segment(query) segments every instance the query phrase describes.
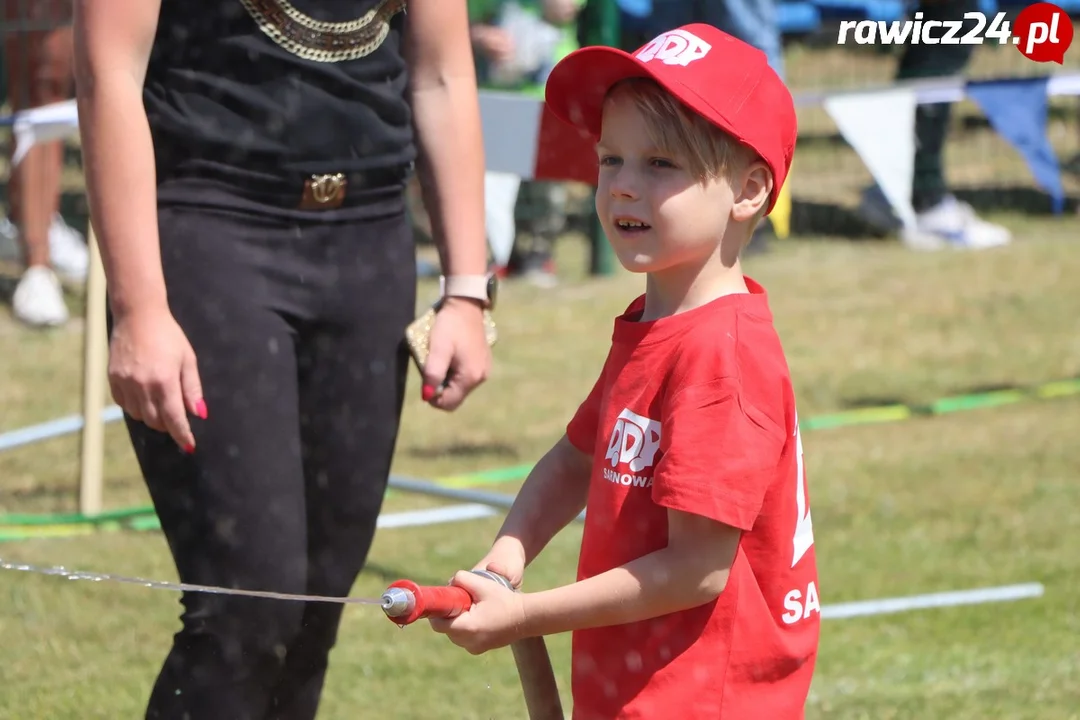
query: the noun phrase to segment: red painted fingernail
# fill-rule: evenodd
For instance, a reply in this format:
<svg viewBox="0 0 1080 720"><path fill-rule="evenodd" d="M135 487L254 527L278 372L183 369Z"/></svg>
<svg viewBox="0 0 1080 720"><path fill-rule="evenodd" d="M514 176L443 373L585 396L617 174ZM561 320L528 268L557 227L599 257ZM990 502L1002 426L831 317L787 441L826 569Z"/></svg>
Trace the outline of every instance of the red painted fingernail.
<svg viewBox="0 0 1080 720"><path fill-rule="evenodd" d="M201 399L196 402L195 406L196 414L201 420L206 420L208 416L208 412L205 400Z"/></svg>
<svg viewBox="0 0 1080 720"><path fill-rule="evenodd" d="M195 450L195 446L190 444L189 444L183 447L183 449L185 453L190 454L188 455L193 454Z"/></svg>
<svg viewBox="0 0 1080 720"><path fill-rule="evenodd" d="M422 388L422 398L424 402L430 401L435 394L435 387L425 384Z"/></svg>

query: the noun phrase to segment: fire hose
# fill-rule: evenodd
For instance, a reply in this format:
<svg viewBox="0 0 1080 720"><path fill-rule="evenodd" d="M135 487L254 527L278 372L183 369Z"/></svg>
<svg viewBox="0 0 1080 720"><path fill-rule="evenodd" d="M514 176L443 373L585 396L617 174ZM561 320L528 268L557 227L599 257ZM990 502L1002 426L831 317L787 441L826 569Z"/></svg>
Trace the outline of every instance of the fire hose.
<svg viewBox="0 0 1080 720"><path fill-rule="evenodd" d="M388 618L402 627L427 617L454 618L471 608L471 596L465 589L454 586L420 586L410 580L398 580L390 585L382 597L381 607ZM543 637L530 637L515 642L510 645L519 676L530 720L564 720L564 714L549 655ZM485 570L472 571L513 591L511 583L501 575Z"/></svg>

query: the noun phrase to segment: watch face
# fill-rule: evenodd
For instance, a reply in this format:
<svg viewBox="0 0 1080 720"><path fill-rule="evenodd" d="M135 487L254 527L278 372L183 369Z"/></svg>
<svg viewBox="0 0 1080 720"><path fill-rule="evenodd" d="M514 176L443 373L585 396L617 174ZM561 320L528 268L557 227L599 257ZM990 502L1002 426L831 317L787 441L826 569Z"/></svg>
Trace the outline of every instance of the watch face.
<svg viewBox="0 0 1080 720"><path fill-rule="evenodd" d="M487 289L487 294L489 302L489 306L493 309L495 305L498 291L498 281L496 275L493 273L488 276Z"/></svg>

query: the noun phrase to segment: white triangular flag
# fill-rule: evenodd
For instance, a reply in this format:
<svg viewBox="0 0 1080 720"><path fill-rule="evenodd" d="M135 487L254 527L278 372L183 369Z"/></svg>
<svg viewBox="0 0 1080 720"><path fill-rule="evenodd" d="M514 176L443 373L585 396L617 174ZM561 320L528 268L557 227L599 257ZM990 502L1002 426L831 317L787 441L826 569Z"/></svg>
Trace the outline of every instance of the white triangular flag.
<svg viewBox="0 0 1080 720"><path fill-rule="evenodd" d="M486 91L479 95L486 171L508 173L529 180L534 176L543 102L535 97L506 92Z"/></svg>
<svg viewBox="0 0 1080 720"><path fill-rule="evenodd" d="M914 169L916 95L912 89L900 88L884 91L844 94L825 99L824 106L846 140L857 152L907 230L914 229L915 215L911 202L912 185Z"/></svg>
<svg viewBox="0 0 1080 720"><path fill-rule="evenodd" d="M75 100L70 100L21 111L14 117L13 132L15 139L15 151L12 158L12 165L18 165L33 146L38 143L78 136L78 113Z"/></svg>

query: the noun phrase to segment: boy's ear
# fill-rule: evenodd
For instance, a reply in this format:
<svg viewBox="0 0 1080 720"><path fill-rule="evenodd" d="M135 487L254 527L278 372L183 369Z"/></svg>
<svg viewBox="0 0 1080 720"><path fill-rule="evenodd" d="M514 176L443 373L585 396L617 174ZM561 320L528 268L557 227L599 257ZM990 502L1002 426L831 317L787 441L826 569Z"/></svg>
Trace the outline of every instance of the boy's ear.
<svg viewBox="0 0 1080 720"><path fill-rule="evenodd" d="M735 221L744 222L752 220L767 204L773 188L773 179L771 171L767 165L761 160L755 160L748 164L741 174L741 182L735 186L734 204L732 210L732 217Z"/></svg>

